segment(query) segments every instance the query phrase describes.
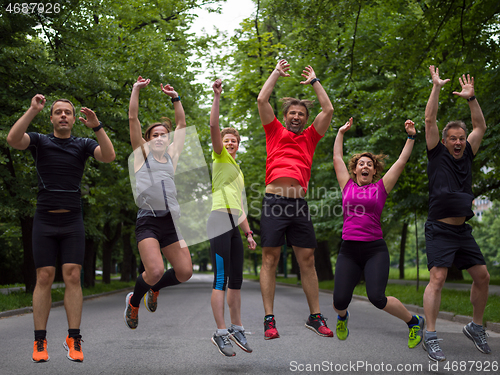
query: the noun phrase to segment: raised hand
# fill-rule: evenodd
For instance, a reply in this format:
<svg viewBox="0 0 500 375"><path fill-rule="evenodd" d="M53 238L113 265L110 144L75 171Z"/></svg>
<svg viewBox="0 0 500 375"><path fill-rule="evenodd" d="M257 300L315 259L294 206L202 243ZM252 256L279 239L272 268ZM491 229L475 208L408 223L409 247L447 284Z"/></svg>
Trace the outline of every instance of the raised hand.
<svg viewBox="0 0 500 375"><path fill-rule="evenodd" d="M432 80L434 85L441 87L443 87L446 83L450 81L450 79L440 79L439 74L439 70L437 67L436 69L434 65L430 65L429 68L431 74Z"/></svg>
<svg viewBox="0 0 500 375"><path fill-rule="evenodd" d="M41 94L36 94L32 99L31 104L31 108L37 111L38 112L42 111L46 102L46 98Z"/></svg>
<svg viewBox="0 0 500 375"><path fill-rule="evenodd" d="M164 87L163 84L160 84L161 88L161 91L172 98L174 98L178 97L178 94L170 84L166 84Z"/></svg>
<svg viewBox="0 0 500 375"><path fill-rule="evenodd" d="M301 75L307 80L299 82L302 84L308 84L316 77L315 73L313 69L309 64L303 71L303 72Z"/></svg>
<svg viewBox="0 0 500 375"><path fill-rule="evenodd" d="M280 76L286 77L290 77L290 74L286 73L290 68L290 66L286 60L282 59L280 59L275 68L280 74Z"/></svg>
<svg viewBox="0 0 500 375"><path fill-rule="evenodd" d="M214 91L215 94L220 95L222 92L222 83L221 79L217 79L213 84L212 87Z"/></svg>
<svg viewBox="0 0 500 375"><path fill-rule="evenodd" d="M467 78L464 74L462 77L459 77L460 85L461 83L462 91L460 92L453 92L453 94L457 95L466 99L468 99L473 96L474 96L474 78L467 74Z"/></svg>
<svg viewBox="0 0 500 375"><path fill-rule="evenodd" d="M413 121L408 119L408 120L405 121L405 129L408 135L413 136L416 134L416 130Z"/></svg>
<svg viewBox="0 0 500 375"><path fill-rule="evenodd" d="M139 76L136 82L134 83L133 88L141 89L149 85L150 81L150 79L145 79L140 76Z"/></svg>
<svg viewBox="0 0 500 375"><path fill-rule="evenodd" d="M93 128L99 126L99 121L94 111L86 107L82 107L81 112L88 118L79 117L79 120L85 125L90 128Z"/></svg>
<svg viewBox="0 0 500 375"><path fill-rule="evenodd" d="M343 134L348 131L351 127L353 123L353 119L352 117L339 129L339 133Z"/></svg>

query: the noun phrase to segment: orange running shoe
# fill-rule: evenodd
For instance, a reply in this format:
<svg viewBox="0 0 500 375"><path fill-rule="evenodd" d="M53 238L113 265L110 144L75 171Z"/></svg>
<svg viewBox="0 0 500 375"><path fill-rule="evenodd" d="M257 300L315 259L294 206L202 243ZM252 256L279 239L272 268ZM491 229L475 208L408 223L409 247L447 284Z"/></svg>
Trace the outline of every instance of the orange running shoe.
<svg viewBox="0 0 500 375"><path fill-rule="evenodd" d="M151 289L149 289L149 290L144 297L144 303L146 307L149 312L153 313L156 311L157 307L157 298L158 300L159 291L156 291L156 292Z"/></svg>
<svg viewBox="0 0 500 375"><path fill-rule="evenodd" d="M80 336L75 337L71 337L70 339L69 335L63 343L64 348L67 350L67 358L73 361L78 362L82 362L84 358L81 346L81 342L83 342L83 341Z"/></svg>
<svg viewBox="0 0 500 375"><path fill-rule="evenodd" d="M130 304L130 300L133 294L133 292L131 292L127 294L126 299L126 307L124 311L124 319L126 324L128 328L132 329L136 329L138 325L138 315L139 307L135 307Z"/></svg>
<svg viewBox="0 0 500 375"><path fill-rule="evenodd" d="M32 360L34 362L45 362L49 361L50 358L48 354L47 347L47 342L46 338L44 339L38 339L34 341L34 346Z"/></svg>

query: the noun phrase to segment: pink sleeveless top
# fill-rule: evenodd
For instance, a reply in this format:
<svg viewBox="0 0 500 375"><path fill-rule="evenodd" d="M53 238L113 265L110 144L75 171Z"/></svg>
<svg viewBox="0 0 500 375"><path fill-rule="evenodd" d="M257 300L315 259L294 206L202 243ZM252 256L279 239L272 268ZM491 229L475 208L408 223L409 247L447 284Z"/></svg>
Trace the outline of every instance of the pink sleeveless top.
<svg viewBox="0 0 500 375"><path fill-rule="evenodd" d="M383 238L383 235L380 222L382 212L386 201L387 195L382 179L375 183L363 186L358 186L351 178L342 190L342 204L344 221L342 238L345 240L362 241L375 241Z"/></svg>

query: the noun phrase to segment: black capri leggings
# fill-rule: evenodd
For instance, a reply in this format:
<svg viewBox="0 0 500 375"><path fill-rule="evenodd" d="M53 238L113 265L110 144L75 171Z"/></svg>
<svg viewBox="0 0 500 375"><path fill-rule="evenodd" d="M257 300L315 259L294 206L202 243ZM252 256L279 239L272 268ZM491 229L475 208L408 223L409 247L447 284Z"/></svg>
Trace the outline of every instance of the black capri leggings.
<svg viewBox="0 0 500 375"><path fill-rule="evenodd" d="M367 294L370 301L373 305L380 309L386 308L387 300L385 294L389 273L390 260L387 246L384 239L369 242L355 241L342 241L341 248L337 260L335 272L334 294L333 299L334 307L338 310L343 310L347 309L352 299L353 291L359 281L363 270L365 277Z"/></svg>
<svg viewBox="0 0 500 375"><path fill-rule="evenodd" d="M226 290L226 285L231 289L241 289L242 282L244 254L243 245L238 225L238 216L219 211L212 211L207 222L207 230L210 240L212 267L214 271L214 276L213 289L220 290ZM228 215L231 225L227 225L228 221Z"/></svg>

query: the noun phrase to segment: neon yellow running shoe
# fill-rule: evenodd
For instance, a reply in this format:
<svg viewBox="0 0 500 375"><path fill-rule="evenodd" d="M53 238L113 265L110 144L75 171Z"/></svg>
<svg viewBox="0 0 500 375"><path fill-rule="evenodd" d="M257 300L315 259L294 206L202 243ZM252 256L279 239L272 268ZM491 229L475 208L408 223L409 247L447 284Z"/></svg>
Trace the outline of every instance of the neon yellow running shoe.
<svg viewBox="0 0 500 375"><path fill-rule="evenodd" d="M347 326L349 318L349 314L347 311L345 319L341 320L339 316L337 317L336 332L337 338L340 340L346 340L349 334L349 330Z"/></svg>
<svg viewBox="0 0 500 375"><path fill-rule="evenodd" d="M410 349L414 348L420 344L422 340L423 336L423 332L425 323L425 319L418 315L414 315L418 319L418 323L409 328L409 331L408 346Z"/></svg>

